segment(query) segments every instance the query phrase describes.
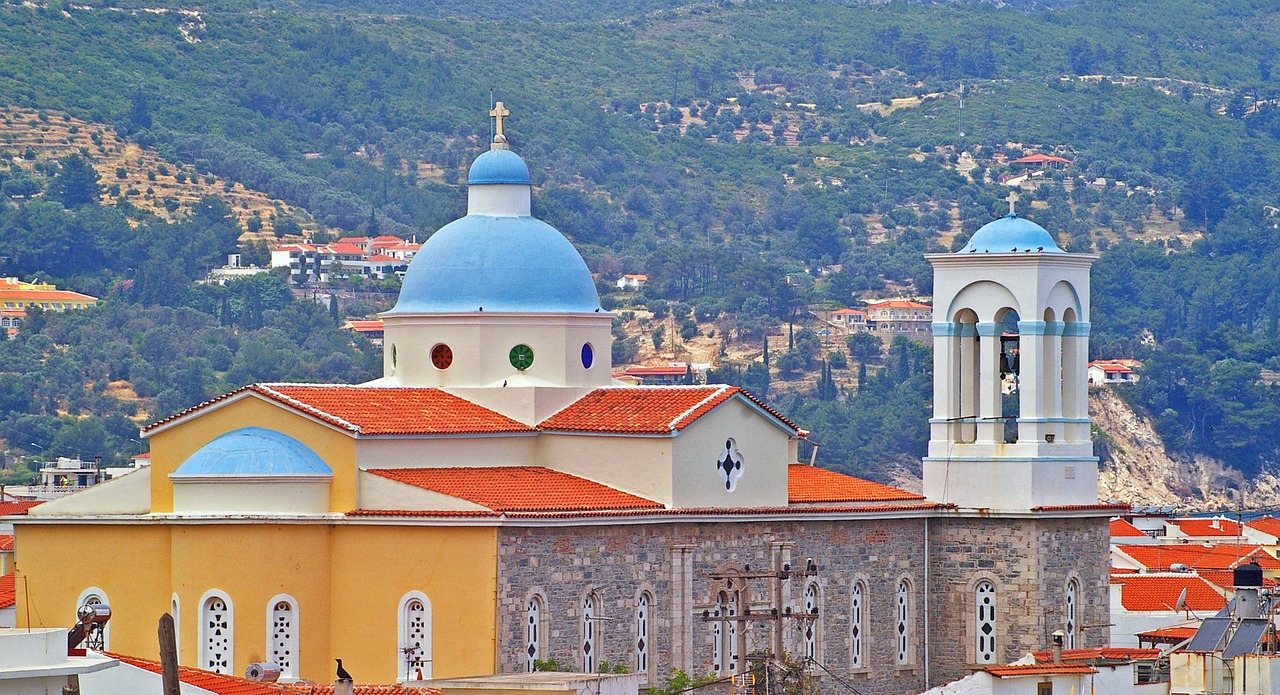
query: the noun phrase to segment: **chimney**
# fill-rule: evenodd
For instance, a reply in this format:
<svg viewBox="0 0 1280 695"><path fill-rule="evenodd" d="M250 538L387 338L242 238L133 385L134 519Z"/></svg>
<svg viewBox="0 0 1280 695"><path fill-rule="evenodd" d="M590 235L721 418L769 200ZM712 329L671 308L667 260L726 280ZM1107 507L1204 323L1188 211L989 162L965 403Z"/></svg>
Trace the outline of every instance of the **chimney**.
<svg viewBox="0 0 1280 695"><path fill-rule="evenodd" d="M334 695L354 695L354 683L350 680L338 680L334 682Z"/></svg>
<svg viewBox="0 0 1280 695"><path fill-rule="evenodd" d="M1062 652L1065 639L1065 632L1061 630L1057 630L1052 633L1052 660L1054 664L1058 664L1062 663Z"/></svg>
<svg viewBox="0 0 1280 695"><path fill-rule="evenodd" d="M1216 529L1221 529L1221 517L1213 517L1211 524L1211 528Z"/></svg>

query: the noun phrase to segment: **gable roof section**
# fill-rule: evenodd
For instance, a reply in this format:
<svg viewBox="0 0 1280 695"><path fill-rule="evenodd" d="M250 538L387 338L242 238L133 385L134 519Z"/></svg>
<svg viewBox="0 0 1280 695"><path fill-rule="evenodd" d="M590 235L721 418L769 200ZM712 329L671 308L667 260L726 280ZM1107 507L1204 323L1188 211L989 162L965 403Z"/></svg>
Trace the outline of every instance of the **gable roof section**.
<svg viewBox="0 0 1280 695"><path fill-rule="evenodd" d="M10 608L16 605L16 588L15 573L11 572L4 575L0 575L0 609Z"/></svg>
<svg viewBox="0 0 1280 695"><path fill-rule="evenodd" d="M789 464L788 469L788 496L791 503L877 502L892 501L924 501L923 496L893 487L805 464Z"/></svg>
<svg viewBox="0 0 1280 695"><path fill-rule="evenodd" d="M1161 655L1161 650L1155 649L1124 647L1095 647L1091 648L1069 649L1061 650L1061 662L1083 662L1088 663L1111 662L1131 662L1137 660L1151 660L1158 659ZM1053 655L1050 650L1033 651L1033 656L1038 663L1052 663Z"/></svg>
<svg viewBox="0 0 1280 695"><path fill-rule="evenodd" d="M1173 564L1183 564L1193 569L1220 570L1234 569L1238 565L1256 561L1264 569L1280 569L1280 562L1256 545L1221 544L1217 545L1199 544L1158 544L1154 545L1116 545L1113 550L1126 556L1147 570L1166 570Z"/></svg>
<svg viewBox="0 0 1280 695"><path fill-rule="evenodd" d="M1117 518L1110 521L1110 536L1114 538L1117 537L1148 537L1143 531L1124 519Z"/></svg>
<svg viewBox="0 0 1280 695"><path fill-rule="evenodd" d="M257 396L351 433L364 436L391 435L442 435L532 433L534 429L510 418L439 389L406 387L372 387L351 385L284 384L252 384L210 400L152 424L142 430L143 435L149 435L203 410L244 397Z"/></svg>
<svg viewBox="0 0 1280 695"><path fill-rule="evenodd" d="M1242 529L1236 521L1220 517L1214 518L1190 518L1170 519L1165 523L1177 526L1181 532L1188 536L1201 537L1235 537L1240 535Z"/></svg>
<svg viewBox="0 0 1280 695"><path fill-rule="evenodd" d="M1280 538L1280 519L1273 516L1264 516L1245 523L1246 527L1254 529Z"/></svg>
<svg viewBox="0 0 1280 695"><path fill-rule="evenodd" d="M1097 673L1096 670L1086 665L1072 664L1012 664L1008 665L985 667L984 671L994 676L1001 678L1053 675L1084 675Z"/></svg>
<svg viewBox="0 0 1280 695"><path fill-rule="evenodd" d="M1202 578L1194 574L1180 573L1154 573L1144 574L1112 575L1109 583L1121 585L1121 604L1125 610L1137 612L1174 612L1181 591L1186 590L1186 607L1193 611L1218 611L1226 605L1226 600L1215 588Z"/></svg>
<svg viewBox="0 0 1280 695"><path fill-rule="evenodd" d="M11 534L0 535L0 552L11 551L15 549L15 535Z"/></svg>
<svg viewBox="0 0 1280 695"><path fill-rule="evenodd" d="M42 500L13 500L9 501L0 501L0 517L11 515L25 515L29 509L42 504Z"/></svg>
<svg viewBox="0 0 1280 695"><path fill-rule="evenodd" d="M309 695L332 695L335 687L331 684L317 684L301 682L291 684L262 682L179 665L179 679L182 683L220 695L278 695L282 693L305 693ZM409 687L401 684L381 685L354 685L354 695L440 695L439 689ZM162 674L160 662L127 655L103 652L108 656L128 665L156 674Z"/></svg>
<svg viewBox="0 0 1280 695"><path fill-rule="evenodd" d="M1215 570L1197 569L1195 573L1211 584L1217 587L1224 592L1234 591L1234 572L1231 570ZM1269 588L1277 586L1277 582L1272 579L1263 577L1263 586Z"/></svg>
<svg viewBox="0 0 1280 695"><path fill-rule="evenodd" d="M421 468L405 469L367 469L371 474L413 486L473 502L500 513L515 512L551 512L664 509L662 504L589 480L543 467L529 466L501 466L496 467Z"/></svg>
<svg viewBox="0 0 1280 695"><path fill-rule="evenodd" d="M596 389L540 423L539 430L568 432L664 435L678 433L726 401L737 397L771 418L775 423L794 434L800 431L796 425L765 403L741 388L722 385L705 386L644 386L608 387Z"/></svg>

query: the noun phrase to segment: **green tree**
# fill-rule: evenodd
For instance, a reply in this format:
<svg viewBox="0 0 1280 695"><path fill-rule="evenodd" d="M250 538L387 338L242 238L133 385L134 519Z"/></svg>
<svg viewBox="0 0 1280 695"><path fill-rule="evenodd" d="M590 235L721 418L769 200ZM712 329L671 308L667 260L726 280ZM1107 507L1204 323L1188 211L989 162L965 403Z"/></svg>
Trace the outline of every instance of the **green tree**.
<svg viewBox="0 0 1280 695"><path fill-rule="evenodd" d="M48 194L68 208L76 208L98 204L101 193L98 174L89 161L77 154L71 154L59 160L59 168L49 187Z"/></svg>

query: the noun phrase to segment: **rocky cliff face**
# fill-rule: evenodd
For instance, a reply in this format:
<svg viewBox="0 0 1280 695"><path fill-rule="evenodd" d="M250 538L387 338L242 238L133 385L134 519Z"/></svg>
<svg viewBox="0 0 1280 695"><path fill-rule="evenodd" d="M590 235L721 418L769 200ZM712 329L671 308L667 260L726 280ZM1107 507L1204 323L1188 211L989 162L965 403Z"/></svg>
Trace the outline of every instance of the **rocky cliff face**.
<svg viewBox="0 0 1280 695"><path fill-rule="evenodd" d="M1095 424L1095 439L1100 438L1107 444L1099 473L1099 495L1101 499L1148 505L1174 505L1185 511L1203 511L1243 508L1254 509L1280 507L1280 477L1265 472L1252 480L1245 480L1241 474L1217 460L1201 456L1190 459L1169 453L1147 419L1135 412L1109 388L1090 390L1090 414Z"/></svg>

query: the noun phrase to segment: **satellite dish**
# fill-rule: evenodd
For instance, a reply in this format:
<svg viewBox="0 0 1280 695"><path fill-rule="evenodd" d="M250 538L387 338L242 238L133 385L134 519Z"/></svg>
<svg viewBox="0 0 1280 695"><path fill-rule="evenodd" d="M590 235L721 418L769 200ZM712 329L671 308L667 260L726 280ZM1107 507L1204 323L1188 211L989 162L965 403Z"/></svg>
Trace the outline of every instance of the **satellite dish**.
<svg viewBox="0 0 1280 695"><path fill-rule="evenodd" d="M1175 612L1180 612L1186 610L1187 589L1185 586L1181 591L1175 605Z"/></svg>

